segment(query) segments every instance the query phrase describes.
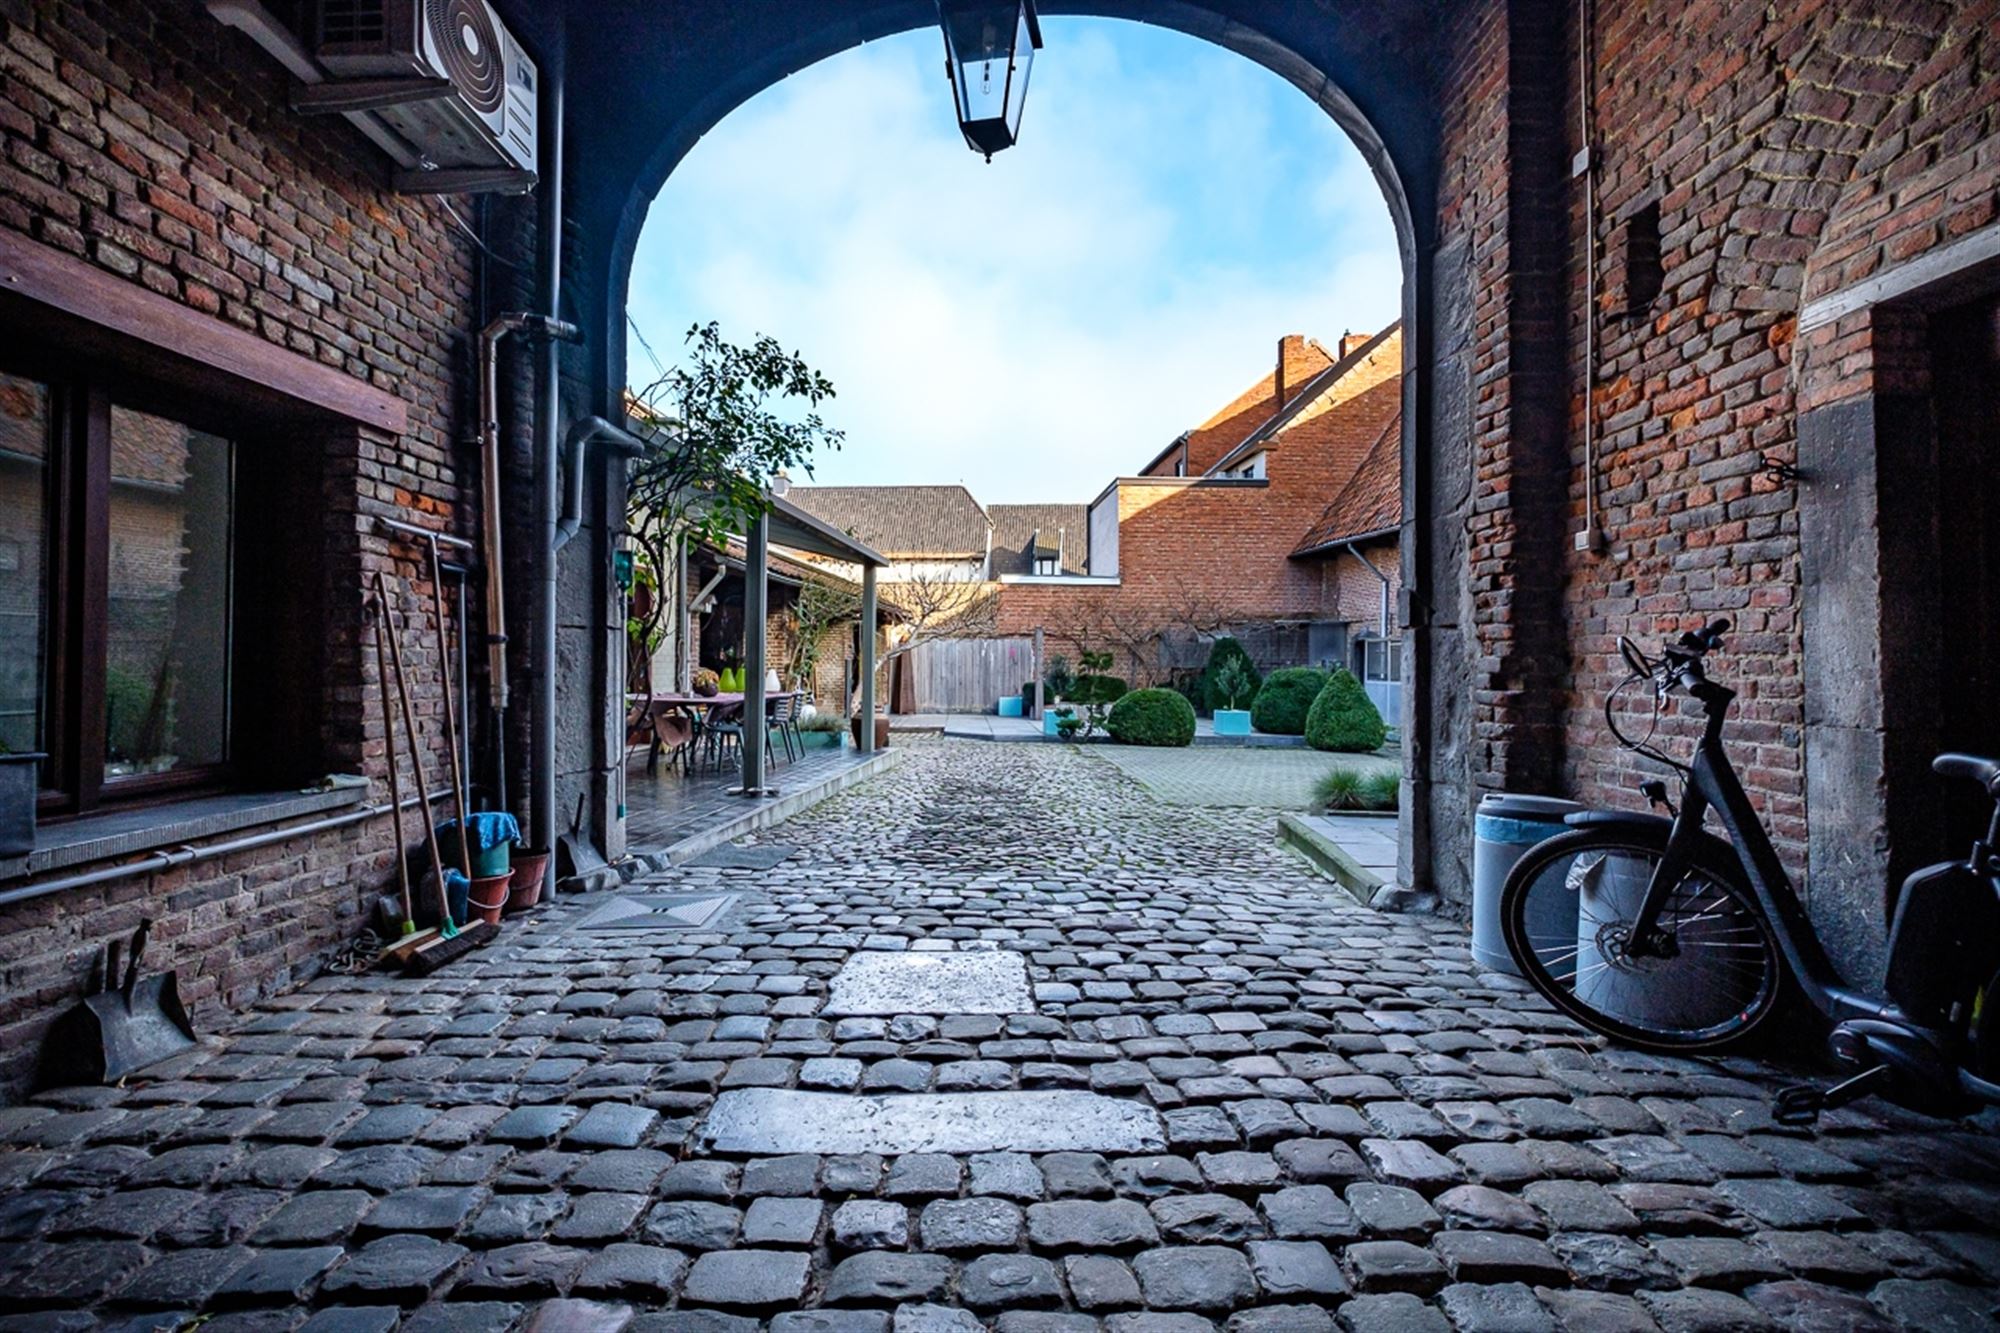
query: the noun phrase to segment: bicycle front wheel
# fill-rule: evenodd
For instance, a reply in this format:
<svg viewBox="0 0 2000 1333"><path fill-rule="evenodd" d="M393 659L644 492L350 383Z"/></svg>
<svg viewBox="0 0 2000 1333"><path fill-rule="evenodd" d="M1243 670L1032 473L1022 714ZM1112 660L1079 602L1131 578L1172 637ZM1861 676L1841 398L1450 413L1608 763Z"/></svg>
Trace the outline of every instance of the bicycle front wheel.
<svg viewBox="0 0 2000 1333"><path fill-rule="evenodd" d="M1771 927L1735 867L1701 855L1684 868L1670 890L1650 946L1634 951L1632 925L1665 850L1665 834L1629 828L1579 828L1533 846L1514 866L1502 891L1501 916L1506 943L1523 976L1558 1008L1595 1031L1635 1046L1669 1052L1716 1050L1747 1039L1775 1010L1783 983L1783 967Z"/></svg>

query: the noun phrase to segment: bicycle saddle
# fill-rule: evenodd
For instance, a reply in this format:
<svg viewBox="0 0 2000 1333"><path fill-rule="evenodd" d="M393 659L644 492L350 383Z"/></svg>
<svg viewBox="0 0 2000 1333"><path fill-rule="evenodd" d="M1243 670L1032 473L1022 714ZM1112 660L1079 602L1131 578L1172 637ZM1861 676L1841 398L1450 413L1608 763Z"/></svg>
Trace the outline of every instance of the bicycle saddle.
<svg viewBox="0 0 2000 1333"><path fill-rule="evenodd" d="M1947 753L1937 756L1933 763L1933 769L1936 774L1949 778L1965 778L1980 782L1991 796L2000 799L2000 761L1961 753Z"/></svg>

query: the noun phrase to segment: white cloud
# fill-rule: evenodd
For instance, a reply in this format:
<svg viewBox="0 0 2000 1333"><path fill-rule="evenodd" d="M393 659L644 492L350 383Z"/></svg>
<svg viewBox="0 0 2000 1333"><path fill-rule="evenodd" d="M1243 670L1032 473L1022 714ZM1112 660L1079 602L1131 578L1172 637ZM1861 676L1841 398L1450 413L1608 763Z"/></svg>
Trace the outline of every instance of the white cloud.
<svg viewBox="0 0 2000 1333"><path fill-rule="evenodd" d="M1268 368L1279 335L1300 331L1327 339L1394 319L1400 283L1393 233L1366 166L1331 121L1273 76L1221 50L1125 25L1052 20L1029 97L1021 145L986 165L957 139L935 33L910 34L836 57L777 86L728 117L690 153L657 199L635 262L631 310L656 351L670 362L689 323L716 317L732 338L768 331L831 376L840 393L828 416L848 431L848 447L816 469L820 482L966 482L986 501L1089 499L1112 475L1133 470ZM643 380L652 366L635 346L631 374Z"/></svg>

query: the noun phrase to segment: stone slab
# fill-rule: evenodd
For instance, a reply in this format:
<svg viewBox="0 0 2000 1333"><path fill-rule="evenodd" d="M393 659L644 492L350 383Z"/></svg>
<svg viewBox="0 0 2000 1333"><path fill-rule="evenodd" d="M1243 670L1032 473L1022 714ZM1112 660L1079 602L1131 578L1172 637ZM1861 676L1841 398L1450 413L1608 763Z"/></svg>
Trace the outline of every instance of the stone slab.
<svg viewBox="0 0 2000 1333"><path fill-rule="evenodd" d="M574 928L581 930L675 930L698 929L710 924L734 903L738 895L731 893L690 895L619 895L602 904Z"/></svg>
<svg viewBox="0 0 2000 1333"><path fill-rule="evenodd" d="M1034 1006L1023 957L1010 951L991 950L972 952L861 952L854 954L830 981L830 999L822 1011L823 1015L1004 1014L1033 1012Z"/></svg>
<svg viewBox="0 0 2000 1333"><path fill-rule="evenodd" d="M798 849L793 845L778 843L765 843L747 846L728 844L714 848L683 863L691 867L702 868L757 870L770 870L790 856Z"/></svg>
<svg viewBox="0 0 2000 1333"><path fill-rule="evenodd" d="M707 1151L745 1155L877 1153L881 1154L1074 1151L1140 1153L1164 1151L1167 1137L1158 1114L1145 1105L1078 1091L1039 1091L863 1097L768 1088L726 1090L718 1097L699 1129Z"/></svg>

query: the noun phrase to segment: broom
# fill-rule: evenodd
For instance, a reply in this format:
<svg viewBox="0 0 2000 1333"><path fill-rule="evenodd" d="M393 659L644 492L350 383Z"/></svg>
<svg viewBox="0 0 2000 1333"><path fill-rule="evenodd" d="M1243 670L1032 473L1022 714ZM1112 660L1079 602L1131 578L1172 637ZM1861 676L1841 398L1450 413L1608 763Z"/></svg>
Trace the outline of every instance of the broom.
<svg viewBox="0 0 2000 1333"><path fill-rule="evenodd" d="M417 947L436 935L435 929L419 932L414 920L414 907L402 827L402 797L397 759L394 719L390 699L390 677L385 649L382 622L387 610L372 598L368 608L380 685L397 871L403 917L401 938L383 949L383 959L404 962Z"/></svg>
<svg viewBox="0 0 2000 1333"><path fill-rule="evenodd" d="M426 831L425 843L439 889L441 922L440 937L419 946L408 958L407 970L416 976L430 973L480 947L497 934L496 928L483 920L458 929L451 916L447 879L429 803L428 786L396 630L387 614L388 602L385 576L378 569L374 579L377 598L382 608L387 642L406 738L411 754ZM461 828L461 845L466 831Z"/></svg>

